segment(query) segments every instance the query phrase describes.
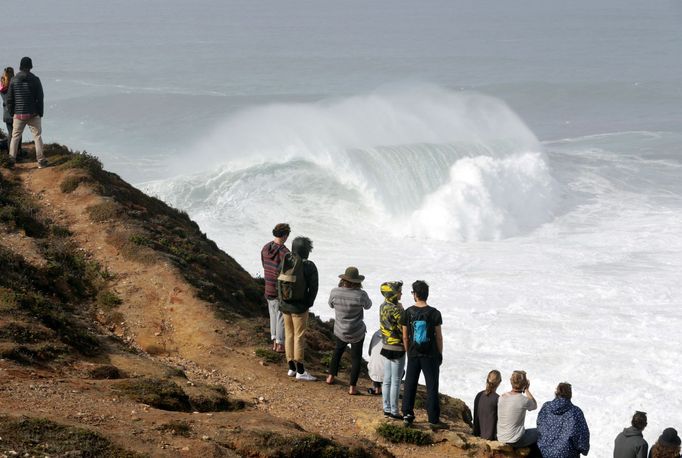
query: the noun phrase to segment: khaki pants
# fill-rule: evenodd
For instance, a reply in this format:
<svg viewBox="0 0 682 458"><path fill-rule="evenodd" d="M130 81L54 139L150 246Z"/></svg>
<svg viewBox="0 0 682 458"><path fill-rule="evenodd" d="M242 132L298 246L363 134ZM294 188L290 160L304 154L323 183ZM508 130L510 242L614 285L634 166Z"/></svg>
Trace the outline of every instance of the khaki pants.
<svg viewBox="0 0 682 458"><path fill-rule="evenodd" d="M286 340L285 349L287 361L294 361L303 363L305 346L304 335L307 327L308 315L307 310L305 313L299 314L293 314L283 313L285 330L285 338Z"/></svg>
<svg viewBox="0 0 682 458"><path fill-rule="evenodd" d="M31 118L23 120L15 117L13 120L13 127L10 148L10 156L16 160L17 154L20 147L20 144L23 131L27 124L33 135L35 143L36 159L38 163L44 160L43 147L41 121L42 117L36 115Z"/></svg>

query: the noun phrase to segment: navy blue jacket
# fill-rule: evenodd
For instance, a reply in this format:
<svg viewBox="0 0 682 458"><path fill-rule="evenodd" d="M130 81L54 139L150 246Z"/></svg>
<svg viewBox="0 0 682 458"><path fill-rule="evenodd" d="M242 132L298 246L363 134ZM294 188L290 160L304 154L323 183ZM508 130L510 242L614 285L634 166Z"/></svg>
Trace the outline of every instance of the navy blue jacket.
<svg viewBox="0 0 682 458"><path fill-rule="evenodd" d="M590 436L588 427L581 409L573 405L570 400L558 397L552 401L546 402L542 407L537 418L538 439L537 444L544 458L578 458L580 454L587 455L589 451L589 440Z"/></svg>

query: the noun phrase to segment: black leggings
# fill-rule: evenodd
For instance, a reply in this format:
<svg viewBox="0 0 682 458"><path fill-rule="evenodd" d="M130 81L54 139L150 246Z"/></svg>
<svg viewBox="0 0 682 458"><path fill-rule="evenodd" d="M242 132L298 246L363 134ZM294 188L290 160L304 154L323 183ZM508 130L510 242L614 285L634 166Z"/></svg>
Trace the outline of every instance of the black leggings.
<svg viewBox="0 0 682 458"><path fill-rule="evenodd" d="M361 365L364 337L359 341L351 344L351 357L352 365L351 370L350 385L355 386L359 377ZM330 366L330 374L336 377L338 373L340 360L347 347L348 343L343 341L335 336L336 345Z"/></svg>

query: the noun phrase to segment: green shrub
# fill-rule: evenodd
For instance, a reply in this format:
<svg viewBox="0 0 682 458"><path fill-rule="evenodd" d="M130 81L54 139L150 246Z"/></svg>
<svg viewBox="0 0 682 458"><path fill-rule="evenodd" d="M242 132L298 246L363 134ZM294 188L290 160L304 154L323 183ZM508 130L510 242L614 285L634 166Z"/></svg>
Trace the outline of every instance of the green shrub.
<svg viewBox="0 0 682 458"><path fill-rule="evenodd" d="M270 349L257 348L255 351L256 356L269 363L280 363L283 359L283 355Z"/></svg>
<svg viewBox="0 0 682 458"><path fill-rule="evenodd" d="M84 151L75 153L61 166L64 168L73 168L82 169L90 172L93 176L96 175L102 171L102 162L95 156Z"/></svg>
<svg viewBox="0 0 682 458"><path fill-rule="evenodd" d="M53 236L61 238L69 237L73 235L71 231L67 228L62 226L57 225L53 225L50 229Z"/></svg>
<svg viewBox="0 0 682 458"><path fill-rule="evenodd" d="M389 423L383 423L375 429L379 435L388 441L394 443L409 443L417 445L427 445L433 443L432 436L429 434L416 429L410 428Z"/></svg>
<svg viewBox="0 0 682 458"><path fill-rule="evenodd" d="M113 388L124 395L137 402L143 403L162 410L188 412L192 411L189 399L184 390L173 381L154 378L136 378L117 383Z"/></svg>
<svg viewBox="0 0 682 458"><path fill-rule="evenodd" d="M99 306L106 310L112 309L122 304L123 302L121 298L117 295L111 291L103 290L98 293L96 301Z"/></svg>
<svg viewBox="0 0 682 458"><path fill-rule="evenodd" d="M0 437L2 437L2 450L13 450L17 456L67 456L117 458L135 458L145 456L122 449L98 433L84 429L57 424L47 419L31 418L24 417L19 419L10 417L0 416Z"/></svg>
<svg viewBox="0 0 682 458"><path fill-rule="evenodd" d="M161 425L157 429L163 432L167 432L173 435L186 437L190 437L192 432L192 428L191 424L186 421L180 420L173 420L169 422Z"/></svg>
<svg viewBox="0 0 682 458"><path fill-rule="evenodd" d="M92 181L89 177L81 175L72 176L74 175L66 177L61 183L60 186L60 190L64 193L70 193L77 189L81 183Z"/></svg>
<svg viewBox="0 0 682 458"><path fill-rule="evenodd" d="M108 200L99 204L87 207L86 210L91 221L96 222L102 222L115 219L120 216L123 212L122 208L118 204L113 201Z"/></svg>

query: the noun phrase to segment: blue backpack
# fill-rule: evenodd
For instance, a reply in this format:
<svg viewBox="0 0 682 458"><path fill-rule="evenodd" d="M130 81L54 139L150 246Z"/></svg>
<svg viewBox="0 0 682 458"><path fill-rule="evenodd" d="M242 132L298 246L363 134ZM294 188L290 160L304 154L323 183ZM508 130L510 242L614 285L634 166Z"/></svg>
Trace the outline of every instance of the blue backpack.
<svg viewBox="0 0 682 458"><path fill-rule="evenodd" d="M428 319L428 313L424 310L419 310L417 311L413 311L412 316L411 328L412 330L412 341L413 347L418 353L425 354L430 353L432 346L432 342L434 334L434 329Z"/></svg>

